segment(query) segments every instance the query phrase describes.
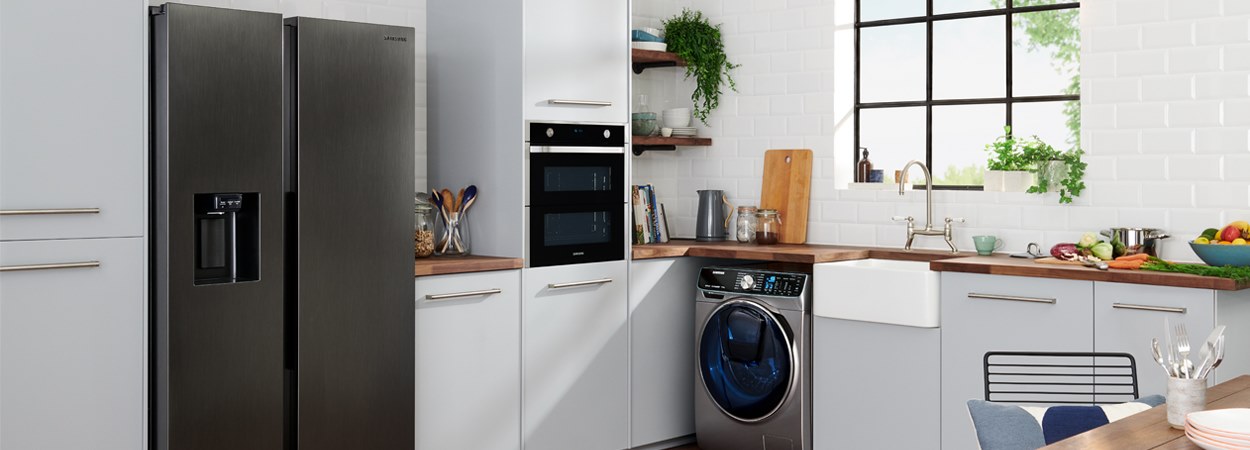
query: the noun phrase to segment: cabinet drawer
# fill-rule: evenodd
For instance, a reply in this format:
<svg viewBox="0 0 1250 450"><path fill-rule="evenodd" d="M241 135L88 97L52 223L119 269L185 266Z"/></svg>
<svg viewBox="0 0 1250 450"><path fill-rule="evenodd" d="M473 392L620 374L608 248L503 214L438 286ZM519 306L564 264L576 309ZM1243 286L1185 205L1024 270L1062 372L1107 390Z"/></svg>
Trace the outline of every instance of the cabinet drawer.
<svg viewBox="0 0 1250 450"><path fill-rule="evenodd" d="M144 240L137 238L121 239L0 242L0 308L0 449L48 448L136 449L143 447L145 423L146 275Z"/></svg>
<svg viewBox="0 0 1250 450"><path fill-rule="evenodd" d="M487 450L515 450L520 448L520 270L422 277L416 278L416 382L416 449L469 448Z"/></svg>
<svg viewBox="0 0 1250 450"><path fill-rule="evenodd" d="M1215 325L1215 294L1212 290L1102 282L1096 282L1095 287L1094 329L1095 337L1095 350L1099 352L1125 352L1134 356L1138 372L1139 391L1142 395L1165 394L1167 381L1166 375L1153 359L1150 339L1159 338L1162 345L1165 317L1173 327L1184 323L1190 337L1192 348L1190 358L1196 364L1200 363L1199 353L1202 344Z"/></svg>
<svg viewBox="0 0 1250 450"><path fill-rule="evenodd" d="M66 0L55 5L30 1L5 2L0 20L0 130L0 211L0 240L20 240L142 236L146 228L146 52L145 48L147 1ZM99 213L65 214L66 210L99 208ZM57 210L63 214L30 214Z"/></svg>

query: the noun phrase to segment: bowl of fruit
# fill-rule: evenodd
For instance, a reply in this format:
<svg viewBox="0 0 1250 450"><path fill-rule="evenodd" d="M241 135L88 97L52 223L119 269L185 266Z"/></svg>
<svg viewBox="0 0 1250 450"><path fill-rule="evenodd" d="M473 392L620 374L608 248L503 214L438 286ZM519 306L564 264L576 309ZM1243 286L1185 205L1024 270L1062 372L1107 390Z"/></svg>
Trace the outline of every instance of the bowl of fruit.
<svg viewBox="0 0 1250 450"><path fill-rule="evenodd" d="M1247 241L1250 237L1250 223L1243 221L1235 221L1220 229L1208 229L1190 243L1191 248L1202 261L1211 266L1226 266L1243 267L1250 266L1250 245L1247 245Z"/></svg>

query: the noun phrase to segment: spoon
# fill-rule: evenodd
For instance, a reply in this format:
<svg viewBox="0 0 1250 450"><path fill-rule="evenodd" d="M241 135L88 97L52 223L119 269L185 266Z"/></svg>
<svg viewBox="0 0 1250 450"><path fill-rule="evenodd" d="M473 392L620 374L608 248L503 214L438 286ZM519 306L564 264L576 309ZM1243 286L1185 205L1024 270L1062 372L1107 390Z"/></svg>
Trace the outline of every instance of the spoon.
<svg viewBox="0 0 1250 450"><path fill-rule="evenodd" d="M464 188L461 188L458 193L456 197L455 205L457 211L463 211L465 190Z"/></svg>
<svg viewBox="0 0 1250 450"><path fill-rule="evenodd" d="M440 193L447 208L447 212L455 212L457 207L455 203L456 199L453 194L449 189L444 188Z"/></svg>
<svg viewBox="0 0 1250 450"><path fill-rule="evenodd" d="M477 193L477 189L475 185L470 185L464 189L463 194L463 198L462 202L461 211L467 211L468 209L476 198Z"/></svg>
<svg viewBox="0 0 1250 450"><path fill-rule="evenodd" d="M1159 342L1157 338L1152 338L1152 355L1154 360L1171 376L1172 374L1166 363L1164 363L1161 351Z"/></svg>

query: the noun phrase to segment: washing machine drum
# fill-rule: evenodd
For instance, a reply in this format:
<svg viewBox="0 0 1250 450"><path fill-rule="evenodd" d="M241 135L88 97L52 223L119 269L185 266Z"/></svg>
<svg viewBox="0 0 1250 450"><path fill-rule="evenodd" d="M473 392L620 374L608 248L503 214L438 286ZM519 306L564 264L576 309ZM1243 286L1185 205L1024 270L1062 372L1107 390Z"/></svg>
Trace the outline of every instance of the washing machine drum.
<svg viewBox="0 0 1250 450"><path fill-rule="evenodd" d="M755 302L747 300L732 300L723 304L710 315L701 332L699 357L700 371L707 393L723 412L738 420L751 422L765 419L779 409L787 397L795 370L791 344L787 329L780 319Z"/></svg>

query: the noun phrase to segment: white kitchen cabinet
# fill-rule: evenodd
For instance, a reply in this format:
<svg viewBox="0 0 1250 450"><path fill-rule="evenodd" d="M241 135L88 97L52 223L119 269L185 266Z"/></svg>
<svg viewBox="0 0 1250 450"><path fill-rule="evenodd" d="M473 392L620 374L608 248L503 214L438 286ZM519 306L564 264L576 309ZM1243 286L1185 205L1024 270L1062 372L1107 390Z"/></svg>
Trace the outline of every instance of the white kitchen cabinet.
<svg viewBox="0 0 1250 450"><path fill-rule="evenodd" d="M144 448L146 431L145 334L147 327L145 304L146 280L145 243L142 238L121 239L30 241L0 243L0 306L0 449L76 449L131 450ZM30 265L43 265L86 262L85 267L32 269Z"/></svg>
<svg viewBox="0 0 1250 450"><path fill-rule="evenodd" d="M1137 366L1140 395L1166 394L1167 378L1163 370L1152 359L1151 338L1159 338L1162 345L1165 316L1174 326L1184 323L1193 345L1191 359L1197 362L1200 346L1215 325L1215 290L1103 282L1095 282L1094 324L1094 348L1096 352L1121 352L1133 354Z"/></svg>
<svg viewBox="0 0 1250 450"><path fill-rule="evenodd" d="M527 0L523 2L524 18L524 118L529 121L565 121L622 123L628 120L628 79L630 71L628 2L623 0Z"/></svg>
<svg viewBox="0 0 1250 450"><path fill-rule="evenodd" d="M520 270L420 277L416 278L416 356L416 412L415 441L417 450L434 450L458 448L488 450L513 450L521 448L520 425L521 400L520 323Z"/></svg>
<svg viewBox="0 0 1250 450"><path fill-rule="evenodd" d="M1094 291L1092 282L1083 281L944 272L941 279L941 301L942 337L941 347L942 421L942 449L970 449L978 446L966 406L966 400L984 398L983 356L988 351L1090 352L1093 344L1093 321L1091 312Z"/></svg>
<svg viewBox="0 0 1250 450"><path fill-rule="evenodd" d="M147 2L132 0L66 0L54 2L6 1L0 14L0 130L0 209L9 213L0 216L0 240L20 240L143 236L146 229L146 62ZM99 208L99 213L51 214L12 214L16 211L78 209Z"/></svg>
<svg viewBox="0 0 1250 450"><path fill-rule="evenodd" d="M608 262L524 269L522 320L523 391L522 433L524 448L532 450L617 450L629 447L628 345L626 261Z"/></svg>
<svg viewBox="0 0 1250 450"><path fill-rule="evenodd" d="M705 259L684 257L635 261L631 263L629 276L631 405L631 446L638 447L685 437L695 433L693 404L695 367L695 334L694 313L697 279L700 268L707 263Z"/></svg>

